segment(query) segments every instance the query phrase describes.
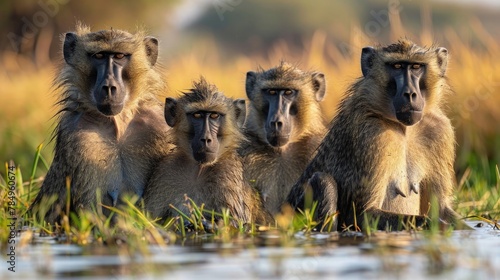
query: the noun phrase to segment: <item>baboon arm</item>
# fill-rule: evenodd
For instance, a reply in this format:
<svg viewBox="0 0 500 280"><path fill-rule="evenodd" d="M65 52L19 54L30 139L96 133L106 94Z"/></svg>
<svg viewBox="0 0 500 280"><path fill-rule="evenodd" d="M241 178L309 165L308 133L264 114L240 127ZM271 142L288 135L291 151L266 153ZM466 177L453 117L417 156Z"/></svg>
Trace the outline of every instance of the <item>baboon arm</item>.
<svg viewBox="0 0 500 280"><path fill-rule="evenodd" d="M369 220L367 221L369 224L377 222L377 229L382 230L395 230L393 229L402 230L401 226L405 226L406 228L410 228L417 227L415 228L425 227L429 225L430 218L422 215L407 215L394 213L378 209L373 209L365 211ZM465 230L469 230L472 228L461 220L459 216L455 211L448 207L441 212L439 223L441 227L446 227L452 225L454 229ZM358 221L362 221L365 226L364 216L358 217Z"/></svg>
<svg viewBox="0 0 500 280"><path fill-rule="evenodd" d="M449 224L451 223L454 229L463 230L471 230L472 228L464 222L461 218L453 209L449 207L445 207L441 212L440 217L443 221L441 222L445 224Z"/></svg>
<svg viewBox="0 0 500 280"><path fill-rule="evenodd" d="M336 213L337 209L337 202L338 198L337 185L334 179L330 174L323 172L315 172L302 187L295 186L291 191L287 199L288 203L295 209L299 208L300 209L311 208L313 202L317 201L318 219L322 220L327 217Z"/></svg>
<svg viewBox="0 0 500 280"><path fill-rule="evenodd" d="M57 220L62 211L65 211L66 189L66 179L61 175L67 165L60 161L54 160L44 180L37 196L31 205L28 211L37 218L43 219L47 222L53 225L59 220Z"/></svg>
<svg viewBox="0 0 500 280"><path fill-rule="evenodd" d="M462 222L460 215L453 210L451 206L452 205L451 198L453 194L453 190L455 189L455 179L452 167L452 163L449 163L448 166L444 166L440 169L445 169L449 172L438 173L437 171L435 174L436 177L432 178L431 182L430 187L431 194L436 196L439 204L439 217L442 225L452 225L456 229L471 229L463 220Z"/></svg>
<svg viewBox="0 0 500 280"><path fill-rule="evenodd" d="M334 179L330 174L322 172L315 172L311 178L308 181L309 186L313 189L313 201L318 201L318 218L322 220L327 217L336 213L337 209L338 193L337 185Z"/></svg>
<svg viewBox="0 0 500 280"><path fill-rule="evenodd" d="M365 228L370 226L376 224L378 230L402 230L401 226L405 226L409 229L422 227L426 225L428 217L421 215L412 215L400 214L387 211L379 209L367 209L364 213L360 214L357 219L360 224ZM366 217L369 220L365 220Z"/></svg>

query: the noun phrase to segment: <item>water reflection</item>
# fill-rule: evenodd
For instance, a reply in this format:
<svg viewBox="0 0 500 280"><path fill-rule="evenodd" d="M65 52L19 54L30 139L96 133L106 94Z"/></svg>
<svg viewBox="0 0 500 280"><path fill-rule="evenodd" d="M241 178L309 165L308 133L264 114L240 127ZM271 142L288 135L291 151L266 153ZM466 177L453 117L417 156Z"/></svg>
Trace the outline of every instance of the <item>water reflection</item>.
<svg viewBox="0 0 500 280"><path fill-rule="evenodd" d="M80 247L75 245L52 244L50 239L27 246L16 252L18 259L15 273L9 272L4 260L0 274L1 279L111 279L192 279L196 278L213 279L328 279L336 278L355 279L500 279L500 232L487 226L472 231L455 231L450 238L440 238L432 241L421 233L377 233L368 238L356 234L344 235L336 233L328 234L320 233L309 235L298 233L285 244L274 234L270 232L254 238L242 238L230 243L224 243L208 235L182 241L165 248L150 246L150 255L132 255L120 254L120 249L101 246ZM470 222L471 227L478 223Z"/></svg>

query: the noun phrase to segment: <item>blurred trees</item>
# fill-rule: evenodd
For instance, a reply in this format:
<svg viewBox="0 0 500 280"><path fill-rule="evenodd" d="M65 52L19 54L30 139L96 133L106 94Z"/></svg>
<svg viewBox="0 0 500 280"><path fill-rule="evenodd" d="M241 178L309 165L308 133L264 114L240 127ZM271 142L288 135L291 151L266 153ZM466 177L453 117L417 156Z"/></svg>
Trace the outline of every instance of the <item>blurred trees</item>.
<svg viewBox="0 0 500 280"><path fill-rule="evenodd" d="M174 0L165 1L141 0L80 1L70 0L24 0L14 1L8 0L0 2L0 35L0 52L13 52L28 57L38 64L43 64L50 58L55 57L59 51L59 34L72 30L77 19L95 28L108 28L112 27L132 30L137 26L143 25L150 29L160 28L164 22L164 12L180 1Z"/></svg>
<svg viewBox="0 0 500 280"><path fill-rule="evenodd" d="M500 31L497 26L499 11L479 6L474 7L434 1L386 0L361 0L343 1L339 0L323 1L281 0L268 1L264 0L213 0L207 12L195 22L185 29L185 33L197 36L205 36L210 33L225 52L238 52L248 54L264 53L271 47L281 41L286 41L289 47L300 47L311 38L312 34L318 29L327 32L329 43L340 45L343 42L348 42L354 26L358 27L374 42L388 43L390 28L388 18L388 7L393 5L398 11L407 36L414 38L420 35L423 29L428 27L433 40L444 43L443 30L452 29L463 38L474 44L476 40L476 30L466 23L473 19L480 19L485 29L497 39L500 39ZM425 19L426 8L429 12Z"/></svg>
<svg viewBox="0 0 500 280"><path fill-rule="evenodd" d="M359 51L366 44L387 43L397 36L407 36L419 43L435 42L450 49L451 58L449 74L456 93L449 101L450 114L456 128L459 147L457 166L463 168L472 165L476 155L493 163L489 168L500 161L500 112L498 108L499 66L497 57L500 47L499 9L481 6L471 0L470 5L462 5L450 0L431 1L397 0L329 0L315 1L293 0L170 0L166 1L144 0L85 0L2 0L0 4L0 98L0 119L8 121L0 122L0 157L20 159L23 164L32 160L33 150L40 143L49 139L48 128L53 97L49 94L54 62L61 60L59 35L73 29L76 21L80 20L97 30L111 27L133 31L138 26L143 26L160 39L162 55L160 59L167 69L167 79L172 89L171 94L190 85L191 78L207 74L231 94L243 94L242 87L246 71L260 65L272 64L283 58L302 63L306 67L321 69L329 78L329 109L333 108L344 86L359 74ZM398 12L392 24L388 21L390 7Z"/></svg>
<svg viewBox="0 0 500 280"><path fill-rule="evenodd" d="M136 26L144 26L155 34L161 33L167 37L169 49L182 51L185 45L191 45L201 38L211 37L225 54L238 54L253 55L265 53L276 44L285 42L288 47L300 51L316 30L326 31L328 43L338 45L349 41L353 26L360 28L373 42L387 42L389 38L388 6L396 6L409 37L420 34L422 29L429 28L433 40L444 42L442 32L451 28L474 47L483 47L477 41L477 28L465 23L473 19L497 41L500 37L500 29L497 28L498 10L439 2L400 0L361 0L343 1L339 0L325 1L281 0L268 1L262 0L173 0L165 1L143 0L78 1L72 0L20 0L0 2L0 35L0 52L14 52L40 65L57 56L59 52L59 35L72 29L76 21L80 20L96 29L113 27L123 29L134 30ZM203 9L201 16L189 21L187 25L176 25L174 21L189 18L189 9ZM169 17L180 4L186 6L188 10L177 14L177 19ZM432 12L428 18L422 17L422 12L431 5ZM171 29L176 29L174 38L169 38Z"/></svg>

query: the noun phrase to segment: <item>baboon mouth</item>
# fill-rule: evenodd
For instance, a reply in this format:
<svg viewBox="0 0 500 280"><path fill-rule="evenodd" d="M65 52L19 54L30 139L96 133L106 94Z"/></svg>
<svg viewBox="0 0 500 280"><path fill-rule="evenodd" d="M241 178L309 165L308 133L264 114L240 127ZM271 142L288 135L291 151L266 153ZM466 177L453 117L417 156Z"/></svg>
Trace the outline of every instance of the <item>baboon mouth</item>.
<svg viewBox="0 0 500 280"><path fill-rule="evenodd" d="M113 116L119 114L122 110L124 106L124 104L123 103L113 104L107 103L105 104L99 104L97 105L97 109L103 114L107 116Z"/></svg>
<svg viewBox="0 0 500 280"><path fill-rule="evenodd" d="M396 112L396 116L398 120L398 121L407 126L410 126L415 124L421 120L423 114L421 110L414 110L413 109L403 112Z"/></svg>
<svg viewBox="0 0 500 280"><path fill-rule="evenodd" d="M274 136L266 137L270 145L274 147L281 147L288 143L289 139L289 135L278 135Z"/></svg>
<svg viewBox="0 0 500 280"><path fill-rule="evenodd" d="M217 156L217 154L213 152L197 152L193 153L193 156L196 161L201 164L213 162L216 160Z"/></svg>

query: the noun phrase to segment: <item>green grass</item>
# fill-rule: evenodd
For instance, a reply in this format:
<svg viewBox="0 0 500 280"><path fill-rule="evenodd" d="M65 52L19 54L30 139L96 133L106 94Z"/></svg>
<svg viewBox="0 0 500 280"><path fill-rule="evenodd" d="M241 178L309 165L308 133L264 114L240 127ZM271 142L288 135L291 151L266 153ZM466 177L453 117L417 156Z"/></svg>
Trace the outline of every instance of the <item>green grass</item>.
<svg viewBox="0 0 500 280"><path fill-rule="evenodd" d="M15 210L17 217L24 219L21 225L28 225L28 230L59 237L66 242L83 245L90 244L118 244L125 240L132 250L145 252L148 244L166 244L198 234L208 232L216 238L229 242L240 235L255 236L261 230L278 232L283 240L288 240L298 231L310 233L317 224L314 205L298 214L289 209L276 216L276 224L263 227L245 225L231 217L226 211L216 213L187 199L190 209L189 213L178 212L178 217L164 221L153 220L143 210L136 198L130 197L125 207L111 209L116 222L112 227L110 219L103 215L101 207L81 213L65 215L63 224L54 229L40 219L45 209L39 209L39 217L27 217L25 213L36 194L51 162L53 143L49 141L51 129L56 119L51 118L58 109L53 107L59 92L52 93L50 86L55 71L51 66L40 69L20 72L15 75L0 74L0 83L13 94L0 94L0 162L14 160L17 166L11 171L8 164L0 172L0 206L5 210L0 212L0 245L5 246L10 233L7 226L11 223L9 207ZM442 33L446 39L443 45L449 48L451 58L448 77L456 93L446 100L447 112L455 126L458 144L456 166L458 186L455 199L457 212L463 216L476 218L493 225L500 216L500 137L498 127L500 116L500 95L496 94L500 86L500 65L497 58L498 41L480 51L473 49L451 30ZM172 59L165 67L171 70L166 78L172 90L159 97L176 95L178 90L189 88L191 80L202 73L232 97L244 97L243 74L259 65L265 68L273 66L285 57L292 62L300 62L301 68L318 70L324 73L328 80L328 94L322 103L326 119L330 119L336 114L334 109L350 82L360 76L359 59L362 46L371 45L374 38L369 38L353 33L350 43L357 47L350 56L345 56L337 46L327 43L322 32L318 31L311 37L308 50L294 53L286 44L276 46L271 56L250 57L243 54L233 61L225 61L214 45L209 42L202 42L188 54ZM431 237L443 234L435 219L431 219L430 229L426 231ZM377 220L365 226L367 236L376 234ZM428 34L423 33L413 39L419 43L429 45ZM330 230L336 216L332 214L323 225L322 230ZM9 182L16 182L15 196L9 196ZM2 58L12 62L19 58L6 53ZM357 223L345 229L352 231L358 230ZM412 230L412 225L402 225L401 229ZM394 29L404 31L404 27L391 25Z"/></svg>
<svg viewBox="0 0 500 280"><path fill-rule="evenodd" d="M40 153L40 145L34 153L32 166L26 170L13 166L12 162L5 165L5 174L0 181L0 204L4 211L0 211L0 241L1 247L5 246L10 234L8 226L12 221L12 215L6 210L14 209L18 218L17 225L19 230L24 224L24 231L29 231L32 237L43 235L58 237L59 242L82 245L97 244L123 247L127 254L137 253L148 254L150 245L166 246L180 240L195 238L201 234L209 234L213 238L222 242L232 242L242 237L251 238L259 235L261 231L277 232L281 237L281 244L287 244L299 230L309 235L318 224L316 220L316 202L307 209L296 214L292 209L284 209L283 213L276 216L276 222L271 225L246 225L230 216L228 211L216 212L204 208L204 204L198 205L186 196L189 213L184 213L176 209L178 216L162 221L152 219L144 210L142 202L136 197L125 198L125 205L117 208L107 207L112 213L110 217L103 216L101 204L91 210L77 213L69 213L69 204L63 215L62 224L53 228L42 220L45 209L40 208L37 216L29 217L25 214L41 185L42 180L33 177L38 169L47 170L44 157ZM495 221L500 215L499 191L500 183L500 175L498 165L495 169L495 181L488 180L484 170L477 166L469 168L460 181L457 197L457 211L462 215L474 218L489 224L499 226ZM429 213L430 223L428 229L424 230L424 238L430 243L442 243L450 233L451 228L443 229L436 213ZM377 220L371 220L370 224L364 226L366 237L377 236ZM440 252L433 250L434 246L424 247L428 257L439 261ZM325 231L331 230L336 214L327 218L320 230ZM9 196L9 182L16 182L15 197ZM400 229L411 232L416 228L410 224L402 225ZM355 224L344 230L351 231L359 231ZM443 268L451 264L442 263ZM50 205L49 200L42 205ZM27 180L23 174L29 174Z"/></svg>

